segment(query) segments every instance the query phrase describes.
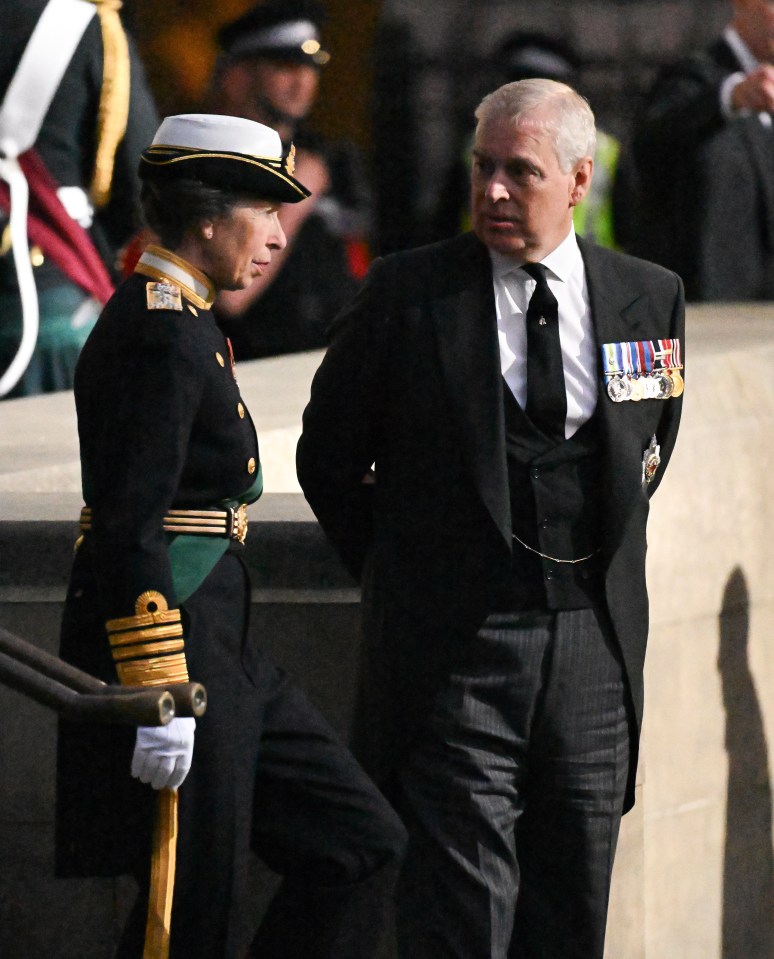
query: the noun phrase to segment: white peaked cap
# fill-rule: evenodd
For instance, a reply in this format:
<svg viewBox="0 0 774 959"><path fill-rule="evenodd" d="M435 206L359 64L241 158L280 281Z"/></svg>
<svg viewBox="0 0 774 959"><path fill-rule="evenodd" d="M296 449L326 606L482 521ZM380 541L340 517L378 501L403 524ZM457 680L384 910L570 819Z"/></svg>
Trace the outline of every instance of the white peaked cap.
<svg viewBox="0 0 774 959"><path fill-rule="evenodd" d="M280 160L283 154L280 136L275 130L258 122L239 117L213 114L185 114L165 117L154 136L153 144L175 147L181 149L190 149L214 152L231 152L252 156Z"/></svg>
<svg viewBox="0 0 774 959"><path fill-rule="evenodd" d="M294 178L295 150L293 145L285 155L280 136L274 129L249 119L217 114L184 114L164 118L150 145L140 157L139 176L144 180L168 181L183 177L193 178L218 188L286 202L296 202L309 196L309 191Z"/></svg>

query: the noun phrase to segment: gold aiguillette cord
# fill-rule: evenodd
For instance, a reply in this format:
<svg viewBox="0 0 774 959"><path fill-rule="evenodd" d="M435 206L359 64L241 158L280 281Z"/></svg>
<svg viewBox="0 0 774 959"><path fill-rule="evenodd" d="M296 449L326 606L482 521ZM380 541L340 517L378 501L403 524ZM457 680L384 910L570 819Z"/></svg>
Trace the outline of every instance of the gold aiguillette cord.
<svg viewBox="0 0 774 959"><path fill-rule="evenodd" d="M178 829L178 792L168 789L161 789L158 794L154 827L149 900L143 959L169 959L170 931L176 861L176 848Z"/></svg>

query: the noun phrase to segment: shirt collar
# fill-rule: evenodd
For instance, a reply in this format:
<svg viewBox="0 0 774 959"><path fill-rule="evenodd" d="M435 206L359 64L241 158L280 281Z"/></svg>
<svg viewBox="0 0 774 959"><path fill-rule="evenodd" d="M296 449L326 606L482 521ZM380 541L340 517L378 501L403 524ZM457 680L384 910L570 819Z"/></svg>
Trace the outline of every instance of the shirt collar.
<svg viewBox="0 0 774 959"><path fill-rule="evenodd" d="M729 25L723 32L724 39L738 59L741 66L745 73L749 73L756 69L759 63L746 44L735 29Z"/></svg>
<svg viewBox="0 0 774 959"><path fill-rule="evenodd" d="M568 281L577 268L582 262L582 258L574 229L572 226L565 240L541 261L555 277L564 282ZM515 272L522 266L524 261L520 258L510 257L490 249L490 255L492 263L493 276L499 279L509 273Z"/></svg>
<svg viewBox="0 0 774 959"><path fill-rule="evenodd" d="M200 308L210 309L215 298L215 289L210 279L203 273L187 261L168 250L153 244L146 247L135 268L135 272L160 280L170 280L181 288L187 299Z"/></svg>

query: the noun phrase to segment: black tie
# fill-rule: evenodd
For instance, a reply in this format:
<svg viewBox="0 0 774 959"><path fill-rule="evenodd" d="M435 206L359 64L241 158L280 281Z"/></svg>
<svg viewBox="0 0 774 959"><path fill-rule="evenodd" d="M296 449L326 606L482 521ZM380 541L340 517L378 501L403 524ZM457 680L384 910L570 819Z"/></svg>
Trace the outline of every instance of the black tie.
<svg viewBox="0 0 774 959"><path fill-rule="evenodd" d="M527 308L527 394L526 415L548 437L556 442L564 441L567 407L558 321L558 304L546 281L546 266L538 263L528 263L522 267L537 283Z"/></svg>

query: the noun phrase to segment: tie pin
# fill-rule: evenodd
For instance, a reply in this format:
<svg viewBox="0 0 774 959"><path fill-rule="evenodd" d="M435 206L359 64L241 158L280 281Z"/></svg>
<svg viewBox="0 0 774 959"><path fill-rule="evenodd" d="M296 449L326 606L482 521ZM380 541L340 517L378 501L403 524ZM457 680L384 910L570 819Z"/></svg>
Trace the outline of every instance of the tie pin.
<svg viewBox="0 0 774 959"><path fill-rule="evenodd" d="M539 319L539 325L542 326L546 326L547 324L546 318L542 315Z"/></svg>

